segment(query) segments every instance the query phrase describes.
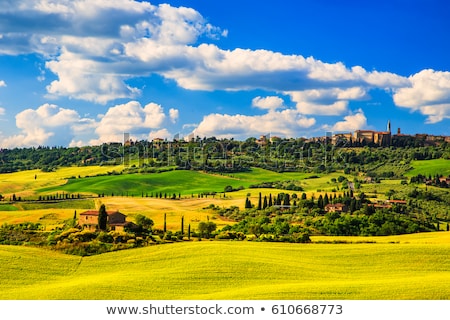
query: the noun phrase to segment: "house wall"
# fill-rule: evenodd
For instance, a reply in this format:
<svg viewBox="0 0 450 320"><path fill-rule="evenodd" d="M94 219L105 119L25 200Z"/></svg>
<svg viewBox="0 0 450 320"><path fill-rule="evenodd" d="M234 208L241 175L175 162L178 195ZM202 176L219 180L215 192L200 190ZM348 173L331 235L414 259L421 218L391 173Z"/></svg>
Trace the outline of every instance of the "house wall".
<svg viewBox="0 0 450 320"><path fill-rule="evenodd" d="M110 224L125 223L126 219L126 216L118 212L108 215L108 223Z"/></svg>

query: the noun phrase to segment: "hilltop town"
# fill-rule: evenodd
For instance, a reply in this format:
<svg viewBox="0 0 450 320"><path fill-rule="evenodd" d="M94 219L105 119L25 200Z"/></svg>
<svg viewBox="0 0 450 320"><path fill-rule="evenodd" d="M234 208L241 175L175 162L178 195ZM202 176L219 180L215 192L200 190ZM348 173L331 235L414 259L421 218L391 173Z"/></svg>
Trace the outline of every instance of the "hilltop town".
<svg viewBox="0 0 450 320"><path fill-rule="evenodd" d="M399 147L406 146L434 146L439 145L445 142L450 144L450 136L441 135L421 134L418 133L413 135L405 134L401 133L401 128L397 129L396 133L392 133L390 119L387 124L386 131L364 130L356 130L353 132L332 134L331 132L324 137L316 137L309 140L312 141L324 141L339 146L355 147L362 146L374 146L384 147L395 146Z"/></svg>

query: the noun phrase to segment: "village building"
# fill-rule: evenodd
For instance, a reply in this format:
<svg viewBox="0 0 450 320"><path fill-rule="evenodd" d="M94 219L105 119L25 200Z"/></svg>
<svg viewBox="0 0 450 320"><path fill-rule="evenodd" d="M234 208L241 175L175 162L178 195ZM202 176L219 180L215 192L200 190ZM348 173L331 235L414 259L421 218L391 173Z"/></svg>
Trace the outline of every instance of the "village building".
<svg viewBox="0 0 450 320"><path fill-rule="evenodd" d="M402 205L406 205L407 203L407 201L403 200L387 200L386 202L391 204Z"/></svg>
<svg viewBox="0 0 450 320"><path fill-rule="evenodd" d="M123 231L125 226L132 224L126 221L126 215L118 211L107 211L107 227L111 230L119 231ZM78 224L84 229L92 230L94 231L98 229L98 220L99 212L95 210L89 210L79 214L79 220Z"/></svg>
<svg viewBox="0 0 450 320"><path fill-rule="evenodd" d="M345 204L341 203L337 203L333 204L327 204L324 208L325 211L328 212L346 212L348 211L348 207Z"/></svg>

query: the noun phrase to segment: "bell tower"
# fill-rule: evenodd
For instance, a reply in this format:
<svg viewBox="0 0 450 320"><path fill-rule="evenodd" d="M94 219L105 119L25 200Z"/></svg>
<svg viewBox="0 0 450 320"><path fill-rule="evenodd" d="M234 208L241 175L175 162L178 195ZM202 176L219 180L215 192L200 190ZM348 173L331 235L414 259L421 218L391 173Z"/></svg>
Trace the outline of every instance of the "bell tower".
<svg viewBox="0 0 450 320"><path fill-rule="evenodd" d="M391 124L390 120L388 120L387 125L387 132L390 133L391 133Z"/></svg>

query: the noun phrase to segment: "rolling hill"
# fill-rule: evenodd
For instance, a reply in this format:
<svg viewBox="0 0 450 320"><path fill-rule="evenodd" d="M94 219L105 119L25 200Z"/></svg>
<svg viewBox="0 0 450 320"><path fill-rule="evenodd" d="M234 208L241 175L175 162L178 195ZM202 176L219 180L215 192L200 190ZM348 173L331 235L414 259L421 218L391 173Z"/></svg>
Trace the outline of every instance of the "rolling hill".
<svg viewBox="0 0 450 320"><path fill-rule="evenodd" d="M197 241L146 247L81 258L35 248L7 246L0 246L0 262L2 269L0 276L0 299L63 299L102 300L138 299L167 300L249 299L303 299L307 300L348 299L450 299L450 261L450 233L440 232L422 239L420 235L410 235L378 238L381 243L325 244L291 244L244 242Z"/></svg>

